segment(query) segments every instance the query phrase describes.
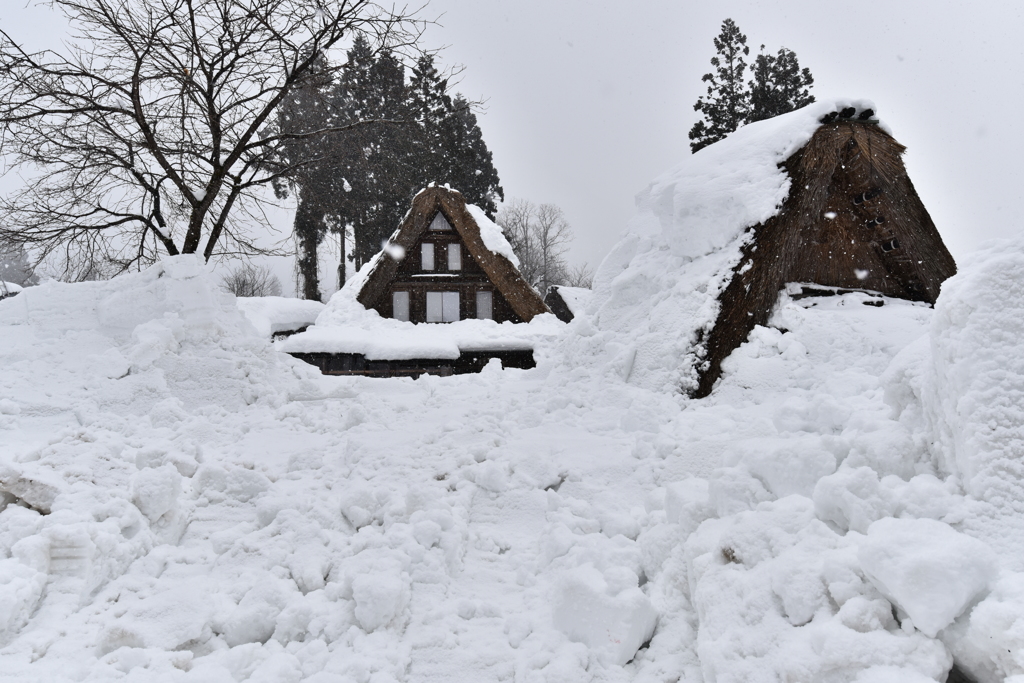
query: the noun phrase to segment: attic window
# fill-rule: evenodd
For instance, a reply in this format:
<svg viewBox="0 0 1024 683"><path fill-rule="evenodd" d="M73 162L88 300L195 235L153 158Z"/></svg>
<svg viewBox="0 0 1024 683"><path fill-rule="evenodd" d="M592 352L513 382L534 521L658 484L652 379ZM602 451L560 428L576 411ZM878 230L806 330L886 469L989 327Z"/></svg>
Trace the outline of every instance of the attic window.
<svg viewBox="0 0 1024 683"><path fill-rule="evenodd" d="M421 266L422 270L428 270L432 271L435 267L434 262L434 244L425 242L420 246L422 247L421 256Z"/></svg>
<svg viewBox="0 0 1024 683"><path fill-rule="evenodd" d="M445 217L443 213L439 211L434 217L428 228L433 231L442 231L446 230L449 231L453 229L452 226Z"/></svg>

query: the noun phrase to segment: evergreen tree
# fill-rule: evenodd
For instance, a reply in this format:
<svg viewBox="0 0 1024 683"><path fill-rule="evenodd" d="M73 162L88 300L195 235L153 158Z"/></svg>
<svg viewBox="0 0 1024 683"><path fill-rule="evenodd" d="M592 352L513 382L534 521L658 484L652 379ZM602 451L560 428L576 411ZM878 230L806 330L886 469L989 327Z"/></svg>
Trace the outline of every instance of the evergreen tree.
<svg viewBox="0 0 1024 683"><path fill-rule="evenodd" d="M750 105L750 96L743 79L747 64L744 57L749 54L745 36L731 18L722 22L721 33L713 40L717 53L710 61L716 71L704 75L701 80L708 83L707 95L699 98L693 109L702 113L704 120L694 125L689 134L691 150L695 152L723 138L746 122Z"/></svg>
<svg viewBox="0 0 1024 683"><path fill-rule="evenodd" d="M497 172L493 164L493 157L484 140L471 104L459 94L452 100L452 109L447 118L447 130L446 141L451 152L451 163L448 170L448 183L462 193L470 203L477 205L493 220L497 211L497 205L504 197Z"/></svg>
<svg viewBox="0 0 1024 683"><path fill-rule="evenodd" d="M418 59L407 85L403 64L387 49L375 50L365 38L357 35L337 82L328 88L321 82L312 83L289 103L281 117L281 128L312 130L323 122L359 124L341 133L296 142L293 153L305 155L309 162L300 173L289 179L299 198L295 225L300 254L299 269L304 279L304 296L319 295L312 287L316 270L315 250L327 230L343 236L350 229L354 239L353 260L357 268L370 260L401 221L414 194L432 182L451 185L493 217L503 193L499 179L470 103L460 96L451 96L448 81L436 68L433 55ZM338 286L345 280L344 237Z"/></svg>
<svg viewBox="0 0 1024 683"><path fill-rule="evenodd" d="M411 140L415 135L404 68L398 59L387 49L375 54L367 41L359 37L354 45L342 75L336 96L350 121L378 121L354 130L346 136L347 148L336 161L348 184L346 192L338 197L337 230L351 229L354 237L354 261L357 269L375 255L403 217L412 193L413 178ZM339 286L344 280L344 272L339 272Z"/></svg>
<svg viewBox="0 0 1024 683"><path fill-rule="evenodd" d="M778 52L776 56L765 54L763 45L752 67L753 80L749 82L750 92L750 112L747 123L766 119L795 110L815 101L809 90L814 81L808 68L801 69L795 53L783 47Z"/></svg>
<svg viewBox="0 0 1024 683"><path fill-rule="evenodd" d="M471 104L460 95L449 96L448 80L442 77L434 65L434 56L426 55L419 59L413 71L410 86L410 99L416 125L413 162L419 172L417 189L431 182L449 185L462 193L467 202L479 206L493 219L497 210L497 204L504 196L492 156L485 143Z"/></svg>
<svg viewBox="0 0 1024 683"><path fill-rule="evenodd" d="M745 37L730 18L722 23L721 33L713 40L718 54L710 60L716 72L703 75L702 81L709 83L706 96L701 96L693 108L704 115L690 130L691 150L695 152L721 139L746 123L767 119L802 107L815 101L810 91L814 81L809 69L800 67L795 53L783 47L776 55L766 54L763 45L751 68L752 80L744 84L743 75L748 63L744 59L749 53Z"/></svg>
<svg viewBox="0 0 1024 683"><path fill-rule="evenodd" d="M275 188L279 196L286 197L290 189L296 194L297 206L294 222L294 232L297 244L297 267L302 298L320 300L318 246L326 234L326 217L330 210L331 198L336 191L336 176L330 167L330 155L325 154L324 144L332 142L334 136L314 136L295 139L283 147L280 161L289 166L303 162L288 175L287 182L276 183ZM331 125L334 116L326 95L332 83L326 61L321 59L279 109L277 126L281 132L302 135L312 133Z"/></svg>
<svg viewBox="0 0 1024 683"><path fill-rule="evenodd" d="M23 245L0 240L0 281L11 283L21 286L27 286L37 284L37 278L30 260Z"/></svg>

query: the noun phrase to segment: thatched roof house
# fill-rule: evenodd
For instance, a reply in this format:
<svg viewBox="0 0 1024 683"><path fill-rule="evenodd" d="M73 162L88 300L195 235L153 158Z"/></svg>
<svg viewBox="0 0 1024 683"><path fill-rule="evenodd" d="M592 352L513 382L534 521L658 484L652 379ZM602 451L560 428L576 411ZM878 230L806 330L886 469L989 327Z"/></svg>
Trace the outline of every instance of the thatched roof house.
<svg viewBox="0 0 1024 683"><path fill-rule="evenodd" d="M280 349L331 374L385 377L477 373L495 359L505 368L535 368L534 350L559 333L560 322L553 316L539 316L550 312L538 293L519 275L518 260L500 229L477 206L467 205L460 192L432 185L417 194L406 217L380 253L336 293L311 327L279 343Z"/></svg>
<svg viewBox="0 0 1024 683"><path fill-rule="evenodd" d="M722 361L745 340L756 325L767 325L782 290L800 289L792 283L813 283L831 290L867 290L916 301L934 302L942 282L955 272L955 264L909 179L901 157L904 150L884 123L875 119L873 103L832 99L775 118L743 126L724 139L697 152L656 178L636 199L637 211L626 233L597 270L588 312L593 331L626 381L660 391L683 391L695 397L707 396L722 373Z"/></svg>
<svg viewBox="0 0 1024 683"><path fill-rule="evenodd" d="M791 179L790 191L777 215L748 229L752 237L743 247L741 260L734 266L729 283L719 296L720 310L712 328L704 334L705 360L694 396L708 396L721 373L721 362L745 340L755 325L765 325L781 291L787 283L809 283L847 289L866 289L891 297L934 303L942 282L956 272L956 265L914 188L901 158L905 148L871 119L873 111L849 108L837 115L828 114L808 142L780 165Z"/></svg>
<svg viewBox="0 0 1024 683"><path fill-rule="evenodd" d="M381 316L414 322L450 322L471 318L493 319L499 322L528 322L537 314L551 312L540 296L520 275L517 259L501 232L478 207L467 205L461 193L445 187L431 186L417 194L408 213L386 248L377 257L357 296L357 300L367 308L376 310Z"/></svg>

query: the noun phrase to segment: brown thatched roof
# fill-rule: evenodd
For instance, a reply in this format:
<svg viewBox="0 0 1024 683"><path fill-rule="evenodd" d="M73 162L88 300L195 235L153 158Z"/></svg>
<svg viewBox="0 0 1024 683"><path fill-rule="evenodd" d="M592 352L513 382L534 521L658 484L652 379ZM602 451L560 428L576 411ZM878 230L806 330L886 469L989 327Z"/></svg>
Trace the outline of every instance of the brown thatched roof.
<svg viewBox="0 0 1024 683"><path fill-rule="evenodd" d="M459 234L470 253L480 265L496 288L505 298L518 316L526 323L536 315L551 312L538 293L524 280L517 267L506 257L489 249L481 236L481 229L469 211L461 193L445 187L430 186L417 194L408 213L390 242L406 251L411 250L439 210ZM398 270L399 262L386 251L377 256L374 265L356 299L368 309L375 307L386 293Z"/></svg>
<svg viewBox="0 0 1024 683"><path fill-rule="evenodd" d="M908 176L901 157L905 148L872 121L842 120L823 123L806 145L781 164L792 180L790 192L780 211L770 219L749 229L754 232L733 272L732 279L719 298L720 312L712 328L697 342L705 353L695 397L708 396L720 375L722 361L745 340L756 325L766 325L781 290L788 282L813 283L841 288L873 290L892 297L934 303L942 282L956 272L956 266Z"/></svg>

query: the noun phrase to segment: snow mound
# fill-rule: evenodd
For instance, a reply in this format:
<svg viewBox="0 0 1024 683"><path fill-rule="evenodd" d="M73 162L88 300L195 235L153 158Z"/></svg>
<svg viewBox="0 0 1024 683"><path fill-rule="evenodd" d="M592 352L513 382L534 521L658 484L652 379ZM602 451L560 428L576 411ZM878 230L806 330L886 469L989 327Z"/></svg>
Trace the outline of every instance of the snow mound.
<svg viewBox="0 0 1024 683"><path fill-rule="evenodd" d="M265 297L241 297L236 300L237 306L262 336L269 337L280 332L292 332L314 323L317 317L324 308L324 304L318 301L272 296Z"/></svg>
<svg viewBox="0 0 1024 683"><path fill-rule="evenodd" d="M642 644L650 639L657 622L657 614L648 597L637 587L638 576L626 567L613 567L603 574L591 565L584 565L567 572L560 582L553 606L554 624L572 640L583 643L613 663L621 666L631 660Z"/></svg>
<svg viewBox="0 0 1024 683"><path fill-rule="evenodd" d="M913 626L932 638L949 625L977 598L988 591L998 572L995 554L987 545L976 539L957 532L945 523L929 519L900 519L886 518L875 522L869 527L867 536L858 552L858 558L866 574L881 593L900 607L912 621Z"/></svg>
<svg viewBox="0 0 1024 683"><path fill-rule="evenodd" d="M965 529L984 537L992 546L1000 549L1007 565L1018 571L1024 570L1024 235L980 250L963 263L959 273L943 284L930 332L931 354L923 389L923 407L936 433L942 468L962 481L965 491L978 501L978 514L987 519L976 528L971 520Z"/></svg>
<svg viewBox="0 0 1024 683"><path fill-rule="evenodd" d="M588 308L597 332L604 332L584 346L581 358L606 348L625 379L650 389L671 391L690 386L695 381L693 345L700 331L710 327L718 313L717 298L739 257L747 229L774 216L789 193L790 179L778 165L798 150L812 137L823 115L849 105L861 109L874 107L869 101L829 100L778 117L744 126L723 140L704 148L655 180L636 197L637 212L626 233L601 264L595 276L593 298Z"/></svg>

